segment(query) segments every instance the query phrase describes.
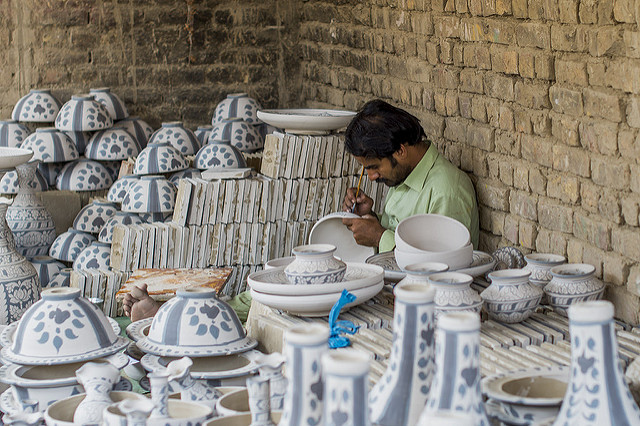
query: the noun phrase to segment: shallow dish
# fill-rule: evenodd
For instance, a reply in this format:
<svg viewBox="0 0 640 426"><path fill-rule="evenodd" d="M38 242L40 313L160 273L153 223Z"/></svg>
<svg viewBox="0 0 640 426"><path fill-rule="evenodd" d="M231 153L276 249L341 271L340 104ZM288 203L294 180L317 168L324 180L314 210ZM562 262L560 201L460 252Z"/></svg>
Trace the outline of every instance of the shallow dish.
<svg viewBox="0 0 640 426"><path fill-rule="evenodd" d="M247 375L253 373L258 370L259 365L257 361L261 352L254 350L250 350L246 352L224 356L204 357L196 357L192 358L193 364L190 370L192 377L196 379L209 380L222 379ZM146 371L153 371L167 366L170 362L180 358L174 357L162 357L150 354L146 354L141 359L141 364Z"/></svg>
<svg viewBox="0 0 640 426"><path fill-rule="evenodd" d="M34 154L33 151L28 150L19 148L0 147L0 170L13 169L18 165L24 164L32 158Z"/></svg>
<svg viewBox="0 0 640 426"><path fill-rule="evenodd" d="M309 244L331 244L336 246L335 256L346 262L363 262L375 253L375 248L358 245L355 240L352 233L342 222L342 218L361 218L358 215L347 212L336 212L325 216L316 222L311 231L309 238Z"/></svg>
<svg viewBox="0 0 640 426"><path fill-rule="evenodd" d="M300 134L323 134L346 127L356 114L355 112L348 111L321 109L273 109L269 110L258 110L257 115L258 119L275 127L285 129L286 132Z"/></svg>

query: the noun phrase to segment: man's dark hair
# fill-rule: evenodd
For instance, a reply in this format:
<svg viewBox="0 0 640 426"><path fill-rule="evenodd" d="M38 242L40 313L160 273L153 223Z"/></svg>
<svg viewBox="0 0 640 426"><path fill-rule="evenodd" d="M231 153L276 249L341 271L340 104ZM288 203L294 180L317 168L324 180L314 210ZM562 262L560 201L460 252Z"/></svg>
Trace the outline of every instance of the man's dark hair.
<svg viewBox="0 0 640 426"><path fill-rule="evenodd" d="M347 150L353 155L358 157L379 158L386 158L391 157L393 153L400 149L401 144L415 145L421 142L426 136L418 119L407 112L379 99L375 99L366 103L349 124L346 131L345 140Z"/></svg>

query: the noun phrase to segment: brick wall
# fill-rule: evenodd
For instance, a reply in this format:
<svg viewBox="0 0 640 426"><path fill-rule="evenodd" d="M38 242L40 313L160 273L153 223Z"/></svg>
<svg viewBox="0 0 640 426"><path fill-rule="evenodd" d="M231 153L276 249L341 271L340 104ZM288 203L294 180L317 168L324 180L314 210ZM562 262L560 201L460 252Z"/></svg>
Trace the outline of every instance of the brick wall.
<svg viewBox="0 0 640 426"><path fill-rule="evenodd" d="M617 302L617 316L638 324L640 308L640 233L638 228L640 195L640 33L637 26L640 15L634 0L456 0L346 1L301 2L300 48L303 92L308 105L357 109L370 98L383 98L419 116L427 133L451 161L473 176L481 209L481 249L489 251L506 244L520 246L525 251L552 252L566 255L570 262L586 262L596 265L598 275L608 283L607 297Z"/></svg>

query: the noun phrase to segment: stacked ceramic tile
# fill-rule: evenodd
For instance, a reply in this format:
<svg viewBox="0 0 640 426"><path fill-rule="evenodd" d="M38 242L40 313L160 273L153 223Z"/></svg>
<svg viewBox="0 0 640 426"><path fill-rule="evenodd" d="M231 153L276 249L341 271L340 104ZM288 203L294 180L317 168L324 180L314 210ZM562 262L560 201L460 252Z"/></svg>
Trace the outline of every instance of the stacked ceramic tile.
<svg viewBox="0 0 640 426"><path fill-rule="evenodd" d="M91 269L89 270L75 270L71 272L70 287L79 288L81 297L103 299L102 310L108 317L115 317L123 314L118 311L118 305L116 301L116 294L129 277L130 273L126 272Z"/></svg>

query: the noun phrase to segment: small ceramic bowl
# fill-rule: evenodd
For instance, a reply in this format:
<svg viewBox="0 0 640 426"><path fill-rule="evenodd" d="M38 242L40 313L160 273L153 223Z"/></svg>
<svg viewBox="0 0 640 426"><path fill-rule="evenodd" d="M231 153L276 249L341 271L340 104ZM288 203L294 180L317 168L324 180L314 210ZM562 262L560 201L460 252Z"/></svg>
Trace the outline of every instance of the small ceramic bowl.
<svg viewBox="0 0 640 426"><path fill-rule="evenodd" d="M63 104L47 89L34 89L18 101L14 107L12 114L12 119L21 122L34 122L49 123L54 122Z"/></svg>
<svg viewBox="0 0 640 426"><path fill-rule="evenodd" d="M130 188L133 183L137 182L140 178L140 176L132 175L127 175L115 181L108 191L107 196L108 201L117 203L121 203L126 195L126 191Z"/></svg>
<svg viewBox="0 0 640 426"><path fill-rule="evenodd" d="M95 191L107 189L112 185L113 181L108 170L103 165L98 162L86 159L82 159L66 164L56 179L56 187L60 190L85 191Z"/></svg>
<svg viewBox="0 0 640 426"><path fill-rule="evenodd" d="M395 252L395 258L399 267L404 270L408 265L417 263L428 262L436 262L448 264L450 270L460 269L469 266L473 260L473 245L470 243L459 249L443 252L424 252L420 253L406 252L396 247Z"/></svg>
<svg viewBox="0 0 640 426"><path fill-rule="evenodd" d="M228 168L243 168L247 166L244 156L237 148L228 143L228 141L213 141L208 144L203 146L198 152L195 159L195 165L198 169L203 170L210 169L215 167Z"/></svg>
<svg viewBox="0 0 640 426"><path fill-rule="evenodd" d="M456 220L446 216L435 214L418 214L410 217L401 221L396 228L395 235L396 248L407 253L429 254L434 253L451 252L462 248L470 244L470 234L467 228L463 224Z"/></svg>
<svg viewBox="0 0 640 426"><path fill-rule="evenodd" d="M73 224L73 228L79 231L85 232L93 234L98 234L108 220L114 216L119 211L115 203L94 200L93 202L82 208L75 218Z"/></svg>
<svg viewBox="0 0 640 426"><path fill-rule="evenodd" d="M143 220L137 215L138 214L119 211L114 214L114 216L109 219L99 232L98 241L103 243L112 244L113 230L116 225L127 225L142 224Z"/></svg>
<svg viewBox="0 0 640 426"><path fill-rule="evenodd" d="M211 133L213 126L211 125L205 125L203 126L198 126L198 127L194 132L194 133L200 144L200 146L203 146L207 144L209 135Z"/></svg>
<svg viewBox="0 0 640 426"><path fill-rule="evenodd" d="M56 181L57 177L64 166L64 163L44 163L40 162L37 167L37 171L36 178L38 178L38 175L42 177L43 181L46 182L46 187L55 186Z"/></svg>
<svg viewBox="0 0 640 426"><path fill-rule="evenodd" d="M26 138L21 147L27 149L34 151L34 159L38 160L44 163L51 163L66 162L78 159L79 155L76 147L72 140L64 133L59 131L55 128L51 127L39 128L33 133Z"/></svg>
<svg viewBox="0 0 640 426"><path fill-rule="evenodd" d="M104 271L110 270L110 260L111 246L110 244L94 241L78 255L73 264L73 270L83 270L96 269Z"/></svg>
<svg viewBox="0 0 640 426"><path fill-rule="evenodd" d="M255 127L239 118L236 117L222 120L214 126L209 136L209 143L218 140L229 140L231 144L243 152L254 152L262 148L264 144L264 140L260 138L260 134Z"/></svg>
<svg viewBox="0 0 640 426"><path fill-rule="evenodd" d="M6 327L0 336L3 357L14 363L28 365L52 365L86 361L110 355L124 349L128 343L128 339L117 336L112 325L104 314L87 299L80 297L80 289L62 287L43 290L40 300L27 309L19 321Z"/></svg>
<svg viewBox="0 0 640 426"><path fill-rule="evenodd" d="M104 106L100 102L96 101L93 95L84 94L82 95L75 95L67 102L63 105L55 120L55 127L60 130L65 131L95 131L105 129L113 126L113 120Z"/></svg>
<svg viewBox="0 0 640 426"><path fill-rule="evenodd" d="M184 170L173 173L169 178L169 182L173 184L177 189L179 182L179 180L185 178L201 178L201 173L199 169L195 168L190 168Z"/></svg>
<svg viewBox="0 0 640 426"><path fill-rule="evenodd" d="M37 271L40 282L42 288L48 287L51 279L63 269L65 268L65 265L62 263L49 256L36 256L29 260Z"/></svg>
<svg viewBox="0 0 640 426"><path fill-rule="evenodd" d="M140 153L136 159L134 167L134 174L139 175L144 175L166 173L171 173L188 168L188 162L184 156L175 148L167 142L161 143L149 143L145 149Z"/></svg>
<svg viewBox="0 0 640 426"><path fill-rule="evenodd" d="M121 120L127 118L129 114L125 105L120 98L107 87L90 89L89 93L94 96L95 100L101 103L106 109L113 120Z"/></svg>
<svg viewBox="0 0 640 426"><path fill-rule="evenodd" d="M19 148L22 143L31 132L28 127L14 120L2 120L0 123L0 147L6 147Z"/></svg>
<svg viewBox="0 0 640 426"><path fill-rule="evenodd" d="M92 134L91 132L80 132L66 131L65 134L73 141L75 145L79 155L83 155L88 144Z"/></svg>
<svg viewBox="0 0 640 426"><path fill-rule="evenodd" d="M174 208L176 189L168 180L161 176L143 176L136 182L130 186L122 202L122 210L126 212L143 213L165 213L172 212Z"/></svg>
<svg viewBox="0 0 640 426"><path fill-rule="evenodd" d="M70 228L69 227L68 231L61 234L55 239L49 251L49 255L58 260L66 262L74 262L82 251L97 239L93 235Z"/></svg>
<svg viewBox="0 0 640 426"><path fill-rule="evenodd" d="M123 160L128 158L137 156L140 149L136 139L122 127L112 128L99 131L93 134L88 145L86 147L85 156L90 159L105 161L110 161Z"/></svg>
<svg viewBox="0 0 640 426"><path fill-rule="evenodd" d="M257 116L257 111L262 108L255 99L249 97L247 93L233 93L227 95L227 97L217 105L212 118L212 125L215 125L227 119L237 117L252 125L255 125L261 123Z"/></svg>
<svg viewBox="0 0 640 426"><path fill-rule="evenodd" d="M14 169L11 171L6 173L0 180L0 194L17 194L19 190L19 185L17 173ZM31 188L35 191L44 191L48 190L49 186L46 180L38 170L36 170L35 179L28 183ZM38 165L38 167L43 164L42 163Z"/></svg>
<svg viewBox="0 0 640 426"><path fill-rule="evenodd" d="M70 287L70 276L73 269L71 267L62 269L56 274L52 277L47 286L51 288L58 287Z"/></svg>
<svg viewBox="0 0 640 426"><path fill-rule="evenodd" d="M135 137L141 150L145 148L149 139L153 133L153 128L144 121L137 117L128 117L113 124L118 127L124 127L129 133Z"/></svg>
<svg viewBox="0 0 640 426"><path fill-rule="evenodd" d="M45 422L48 426L78 426L73 420L76 409L86 396L86 394L80 394L57 401L48 407L44 414ZM126 399L139 400L148 400L147 396L133 392L129 392L115 391L110 393L111 400L115 402L119 402ZM121 424L126 425L126 421Z"/></svg>
<svg viewBox="0 0 640 426"><path fill-rule="evenodd" d="M177 121L175 122L168 122L162 123L161 128L154 132L150 139L150 143L161 143L166 142L178 150L182 155L192 155L196 153L200 147L200 143L195 135L191 130L184 127L182 123Z"/></svg>

